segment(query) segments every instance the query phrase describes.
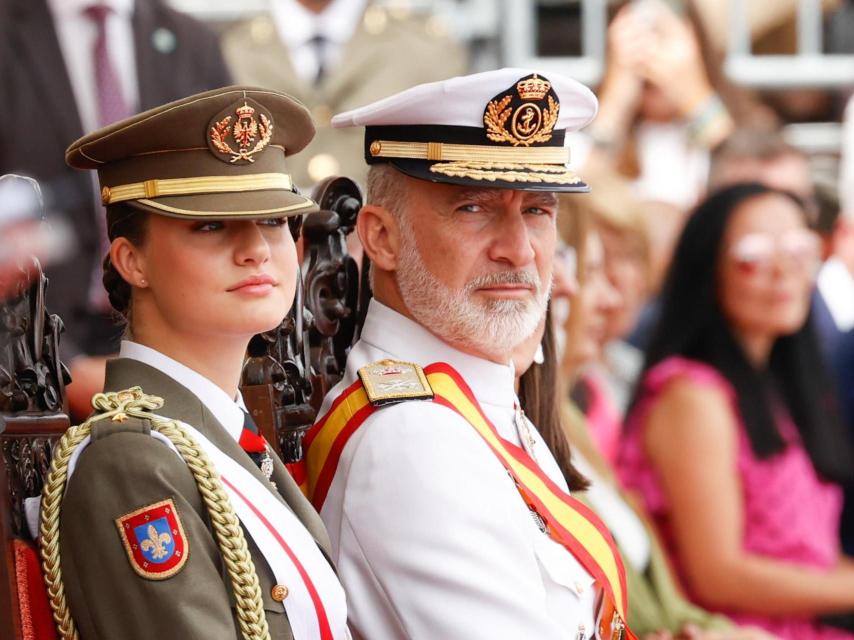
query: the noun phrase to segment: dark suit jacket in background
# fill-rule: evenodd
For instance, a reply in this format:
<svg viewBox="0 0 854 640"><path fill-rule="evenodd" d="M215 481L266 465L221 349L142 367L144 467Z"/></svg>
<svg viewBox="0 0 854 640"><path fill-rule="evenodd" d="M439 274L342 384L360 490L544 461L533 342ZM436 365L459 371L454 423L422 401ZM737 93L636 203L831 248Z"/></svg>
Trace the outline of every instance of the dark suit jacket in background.
<svg viewBox="0 0 854 640"><path fill-rule="evenodd" d="M76 247L70 258L46 269L50 280L49 309L62 317L67 329L62 342L65 359L78 354L101 355L117 352L119 329L111 318L91 313L88 298L92 270L101 260L98 231L95 226L96 204L90 175L66 167L64 160L65 148L84 134L50 11L45 0L0 0L0 120L0 174L14 172L31 176L39 180L45 193L48 216L64 217L76 235ZM230 84L230 77L223 60L216 35L204 25L161 4L160 0L136 0L133 24L141 111L199 92ZM169 51L160 51L155 45L155 38L168 41L170 32L174 37L174 47Z"/></svg>

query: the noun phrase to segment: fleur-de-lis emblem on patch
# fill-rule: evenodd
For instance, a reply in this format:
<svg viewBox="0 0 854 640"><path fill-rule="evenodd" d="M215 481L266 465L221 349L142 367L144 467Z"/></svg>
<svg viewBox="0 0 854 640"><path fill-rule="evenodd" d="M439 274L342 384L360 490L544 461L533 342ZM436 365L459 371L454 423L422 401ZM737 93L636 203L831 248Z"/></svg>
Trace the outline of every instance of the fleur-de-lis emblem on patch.
<svg viewBox="0 0 854 640"><path fill-rule="evenodd" d="M166 556L168 552L165 546L171 543L171 536L167 533L159 533L152 524L147 528L148 539L141 541L141 549L145 552L151 552L152 557L157 560L161 559Z"/></svg>
<svg viewBox="0 0 854 640"><path fill-rule="evenodd" d="M263 111L261 105L251 106L248 99L243 100L216 116L209 126L209 145L218 157L232 164L242 161L251 163L255 161L254 155L263 150L270 142L274 128L272 117Z"/></svg>

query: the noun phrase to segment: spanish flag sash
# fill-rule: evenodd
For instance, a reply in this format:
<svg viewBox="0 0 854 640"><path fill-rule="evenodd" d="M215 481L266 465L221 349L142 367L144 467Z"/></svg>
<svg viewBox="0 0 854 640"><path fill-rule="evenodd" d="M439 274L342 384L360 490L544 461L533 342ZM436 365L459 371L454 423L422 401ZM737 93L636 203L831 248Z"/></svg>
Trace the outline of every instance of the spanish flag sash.
<svg viewBox="0 0 854 640"><path fill-rule="evenodd" d="M432 400L456 412L472 426L512 477L523 500L545 523L548 535L568 550L596 580L603 591L597 622L597 637L606 640L634 640L635 636L625 625L627 606L626 580L623 565L614 541L604 524L591 510L552 482L523 448L503 438L485 415L471 390L459 374L447 363L434 363L424 369L428 388L432 388ZM347 388L332 404L325 414L308 433L305 440L305 468L297 471L297 479L318 511L322 508L343 450L349 439L373 412L381 408L377 402L372 403L363 381L359 379Z"/></svg>

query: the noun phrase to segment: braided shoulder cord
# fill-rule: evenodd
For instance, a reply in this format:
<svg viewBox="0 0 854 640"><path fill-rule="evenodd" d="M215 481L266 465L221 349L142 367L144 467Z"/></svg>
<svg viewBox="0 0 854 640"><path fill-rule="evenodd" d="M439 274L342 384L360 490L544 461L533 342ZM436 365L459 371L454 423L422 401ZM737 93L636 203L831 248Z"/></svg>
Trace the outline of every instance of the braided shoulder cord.
<svg viewBox="0 0 854 640"><path fill-rule="evenodd" d="M95 395L92 400L93 407L100 412L79 426L71 427L62 437L55 448L50 470L42 493L40 535L42 565L53 615L60 637L64 640L78 640L78 634L66 600L60 559L59 526L62 499L67 481L68 463L74 451L90 433L93 422L108 419L121 423L131 416L151 421L152 428L167 437L174 445L190 469L208 510L211 522L232 586L236 601L239 627L244 640L270 640L258 577L241 527L217 471L206 454L178 422L153 416L149 412L163 406L162 398L144 394L139 386L128 390Z"/></svg>

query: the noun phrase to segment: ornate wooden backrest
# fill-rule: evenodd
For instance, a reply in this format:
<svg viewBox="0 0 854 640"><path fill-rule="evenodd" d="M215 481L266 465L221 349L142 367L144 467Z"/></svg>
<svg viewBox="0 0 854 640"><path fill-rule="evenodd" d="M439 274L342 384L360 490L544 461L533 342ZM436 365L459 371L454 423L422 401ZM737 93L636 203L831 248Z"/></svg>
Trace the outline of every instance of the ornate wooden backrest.
<svg viewBox="0 0 854 640"><path fill-rule="evenodd" d="M49 466L52 446L70 424L65 409L65 385L68 380L68 372L59 360L58 345L63 326L58 316L48 314L44 300L48 283L35 260L29 274L35 274L28 284L24 269L15 295L0 304L0 538L3 556L0 565L0 637L21 640L38 637L38 624L27 618L22 610L33 605L22 580L26 568L24 561L33 550L26 524L24 499L39 495Z"/></svg>
<svg viewBox="0 0 854 640"><path fill-rule="evenodd" d="M321 211L306 217L302 226L303 248L303 286L298 289L293 310L281 325L274 330L256 337L250 346L250 357L245 366L241 389L246 403L266 438L278 447L278 452L286 462L294 462L302 457L302 434L312 425L324 396L342 377L347 351L358 335L358 320L361 316L359 289L359 270L356 261L347 253L346 236L353 231L363 199L356 183L346 178L331 178L318 185L311 197L320 205Z"/></svg>

